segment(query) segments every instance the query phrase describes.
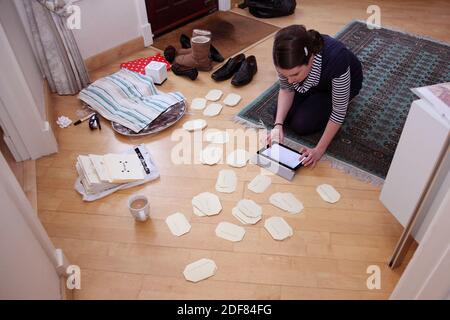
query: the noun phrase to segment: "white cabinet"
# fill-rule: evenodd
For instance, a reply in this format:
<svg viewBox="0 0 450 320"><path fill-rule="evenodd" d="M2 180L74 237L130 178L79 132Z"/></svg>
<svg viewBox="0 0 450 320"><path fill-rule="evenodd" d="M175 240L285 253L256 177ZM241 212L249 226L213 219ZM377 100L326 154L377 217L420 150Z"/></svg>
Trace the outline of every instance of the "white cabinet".
<svg viewBox="0 0 450 320"><path fill-rule="evenodd" d="M449 179L446 179L450 165L450 159L448 153L448 142L450 126L449 120L441 115L429 104L424 100L416 100L412 104L397 148L380 196L380 200L395 217L405 227L418 205L420 205L422 194L430 189L428 196L424 201L428 202L428 209L431 207L436 197L440 197L443 188L448 190ZM426 210L426 206L423 206L425 212L417 222L412 233L413 237L419 242L434 214L434 210ZM429 186L429 181L435 174L435 168L440 165L440 169L433 184Z"/></svg>

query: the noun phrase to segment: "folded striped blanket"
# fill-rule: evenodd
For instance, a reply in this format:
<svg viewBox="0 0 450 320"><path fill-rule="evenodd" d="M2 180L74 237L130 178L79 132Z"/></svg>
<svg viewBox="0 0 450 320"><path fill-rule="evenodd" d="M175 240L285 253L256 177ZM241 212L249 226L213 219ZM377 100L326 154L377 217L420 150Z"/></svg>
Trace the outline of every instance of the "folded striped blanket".
<svg viewBox="0 0 450 320"><path fill-rule="evenodd" d="M132 130L137 133L147 126L161 114L169 108L185 99L181 93L177 92L163 93L157 90L151 78L147 76L124 69L112 74L112 75L99 79L80 92L78 97L105 118L118 123Z"/></svg>

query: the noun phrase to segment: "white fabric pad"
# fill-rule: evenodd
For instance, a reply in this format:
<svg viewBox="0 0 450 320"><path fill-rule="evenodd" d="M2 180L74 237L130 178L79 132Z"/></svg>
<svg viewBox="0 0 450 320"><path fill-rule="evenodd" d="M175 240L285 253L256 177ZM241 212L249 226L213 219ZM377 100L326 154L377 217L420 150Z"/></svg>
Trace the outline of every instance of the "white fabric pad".
<svg viewBox="0 0 450 320"><path fill-rule="evenodd" d="M232 210L232 215L239 221L243 224L246 225L250 224L253 225L260 221L262 217L263 216L259 216L255 218L252 218L247 216L243 213L240 211L238 207L234 207Z"/></svg>
<svg viewBox="0 0 450 320"><path fill-rule="evenodd" d="M200 156L200 159L203 164L212 165L216 164L220 162L222 158L223 152L222 148L211 146L207 146L202 152Z"/></svg>
<svg viewBox="0 0 450 320"><path fill-rule="evenodd" d="M205 214L197 208L194 205L193 207L193 213L198 216L200 217L204 217L208 215Z"/></svg>
<svg viewBox="0 0 450 320"><path fill-rule="evenodd" d="M213 260L207 259L204 258L194 262L186 266L183 272L185 279L192 282L198 282L202 280L206 279L214 275L217 269L217 266Z"/></svg>
<svg viewBox="0 0 450 320"><path fill-rule="evenodd" d="M243 199L238 202L237 206L240 211L248 217L252 218L256 218L262 216L262 208L252 200L247 199Z"/></svg>
<svg viewBox="0 0 450 320"><path fill-rule="evenodd" d="M265 225L264 223L265 228L273 238L273 239L278 240L283 240L293 235L293 230L289 225L283 218L279 217L272 217L270 218L265 220Z"/></svg>
<svg viewBox="0 0 450 320"><path fill-rule="evenodd" d="M283 193L279 192L270 196L269 201L271 204L283 210L293 214L297 214L301 212L304 208L303 204L291 193Z"/></svg>
<svg viewBox="0 0 450 320"><path fill-rule="evenodd" d="M218 178L215 187L218 192L227 193L231 193L235 191L236 189L237 182L237 178L235 172L232 170L220 170Z"/></svg>
<svg viewBox="0 0 450 320"><path fill-rule="evenodd" d="M191 104L191 108L195 110L203 110L205 108L207 100L203 98L196 98L194 99L193 99Z"/></svg>
<svg viewBox="0 0 450 320"><path fill-rule="evenodd" d="M266 175L257 175L248 185L248 189L256 193L261 193L265 192L268 187L270 186L272 181L270 177Z"/></svg>
<svg viewBox="0 0 450 320"><path fill-rule="evenodd" d="M208 192L204 192L196 196L192 199L193 211L195 215L201 216L201 214L206 216L210 216L219 214L222 208L219 198L214 194Z"/></svg>
<svg viewBox="0 0 450 320"><path fill-rule="evenodd" d="M215 230L216 235L221 238L234 242L237 242L242 240L245 234L245 230L244 228L228 222L223 222L219 223Z"/></svg>
<svg viewBox="0 0 450 320"><path fill-rule="evenodd" d="M289 207L288 212L295 214L300 213L304 208L304 207L303 203L298 200L292 193L284 193L283 196L285 202L287 202Z"/></svg>
<svg viewBox="0 0 450 320"><path fill-rule="evenodd" d="M171 215L167 217L165 221L173 235L178 236L178 237L190 231L191 227L191 226L185 216L181 213L177 212L177 213Z"/></svg>
<svg viewBox="0 0 450 320"><path fill-rule="evenodd" d="M224 104L228 106L233 107L237 105L240 101L241 100L241 96L238 95L233 93L229 93L224 100Z"/></svg>
<svg viewBox="0 0 450 320"><path fill-rule="evenodd" d="M213 117L219 115L222 109L222 105L218 103L211 103L213 104L209 104L203 112L203 115L206 116Z"/></svg>
<svg viewBox="0 0 450 320"><path fill-rule="evenodd" d="M246 166L246 165L248 161L248 155L247 151L241 149L237 149L229 154L227 157L227 164L233 167L237 167L238 168Z"/></svg>
<svg viewBox="0 0 450 320"><path fill-rule="evenodd" d="M223 93L221 90L215 89L211 89L205 97L207 100L212 101L217 101L222 97Z"/></svg>
<svg viewBox="0 0 450 320"><path fill-rule="evenodd" d="M331 203L335 203L340 200L340 195L338 191L332 186L327 184L322 184L317 187L316 190L324 201Z"/></svg>
<svg viewBox="0 0 450 320"><path fill-rule="evenodd" d="M289 209L289 205L285 202L283 197L283 193L279 192L278 193L272 194L269 199L269 202L273 205L285 211L288 211Z"/></svg>
<svg viewBox="0 0 450 320"><path fill-rule="evenodd" d="M225 131L208 131L205 136L205 140L208 142L218 144L224 144L228 143L230 138L228 133Z"/></svg>
<svg viewBox="0 0 450 320"><path fill-rule="evenodd" d="M190 131L202 130L207 126L207 122L205 120L201 119L195 119L197 120L192 120L188 121L183 124L183 129Z"/></svg>

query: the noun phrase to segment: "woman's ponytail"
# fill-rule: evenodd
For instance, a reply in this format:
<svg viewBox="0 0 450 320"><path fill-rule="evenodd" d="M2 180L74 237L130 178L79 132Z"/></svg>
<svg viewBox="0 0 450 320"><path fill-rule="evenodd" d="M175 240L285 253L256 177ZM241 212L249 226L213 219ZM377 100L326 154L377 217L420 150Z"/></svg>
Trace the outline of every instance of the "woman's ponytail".
<svg viewBox="0 0 450 320"><path fill-rule="evenodd" d="M280 30L276 33L273 49L273 59L275 66L285 69L290 69L294 67L307 64L310 60L311 55L320 53L324 45L323 39L319 32L312 30L307 31L303 25L291 25Z"/></svg>
<svg viewBox="0 0 450 320"><path fill-rule="evenodd" d="M318 31L312 29L307 31L308 36L310 40L310 43L309 48L313 54L319 54L322 49L324 45L324 41L322 37Z"/></svg>

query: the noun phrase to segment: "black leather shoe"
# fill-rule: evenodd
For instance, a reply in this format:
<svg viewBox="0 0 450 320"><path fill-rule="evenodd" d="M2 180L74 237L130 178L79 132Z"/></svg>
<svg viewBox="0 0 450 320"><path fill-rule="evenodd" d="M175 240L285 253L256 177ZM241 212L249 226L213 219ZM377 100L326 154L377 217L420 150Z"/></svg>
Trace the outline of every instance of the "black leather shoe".
<svg viewBox="0 0 450 320"><path fill-rule="evenodd" d="M216 48L212 45L210 47L209 58L214 61L219 63L224 61L224 58ZM186 35L185 34L181 34L180 39L180 43L183 49L191 48L190 38Z"/></svg>
<svg viewBox="0 0 450 320"><path fill-rule="evenodd" d="M241 53L231 58L220 68L214 72L211 76L211 78L217 81L221 81L229 79L238 71L241 66L241 65L245 60L245 55Z"/></svg>
<svg viewBox="0 0 450 320"><path fill-rule="evenodd" d="M224 61L224 58L219 52L212 44L210 47L210 51L209 56L212 60L219 63Z"/></svg>
<svg viewBox="0 0 450 320"><path fill-rule="evenodd" d="M195 68L187 67L176 63L172 65L171 69L173 73L179 76L185 76L191 79L191 80L195 80L197 78L198 74L198 70Z"/></svg>
<svg viewBox="0 0 450 320"><path fill-rule="evenodd" d="M166 60L170 63L173 63L174 59L175 61L176 52L176 48L170 45L164 49L164 56Z"/></svg>
<svg viewBox="0 0 450 320"><path fill-rule="evenodd" d="M185 34L181 34L180 39L180 43L182 48L187 49L187 48L191 48L190 38L186 35Z"/></svg>
<svg viewBox="0 0 450 320"><path fill-rule="evenodd" d="M257 71L257 65L255 56L251 55L251 56L247 57L243 63L241 65L239 69L234 75L231 81L231 84L235 86L242 86L248 84L256 73Z"/></svg>

